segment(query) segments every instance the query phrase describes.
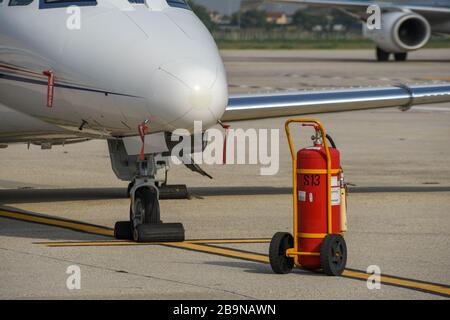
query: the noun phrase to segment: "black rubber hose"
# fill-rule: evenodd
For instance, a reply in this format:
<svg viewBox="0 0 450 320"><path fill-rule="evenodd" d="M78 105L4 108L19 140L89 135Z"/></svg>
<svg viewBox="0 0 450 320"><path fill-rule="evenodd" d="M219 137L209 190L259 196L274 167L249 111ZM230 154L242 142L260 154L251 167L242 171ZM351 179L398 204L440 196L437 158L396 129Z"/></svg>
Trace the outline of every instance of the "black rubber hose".
<svg viewBox="0 0 450 320"><path fill-rule="evenodd" d="M327 139L330 143L332 147L336 149L336 145L334 141L331 137L330 135L326 134L326 137Z"/></svg>

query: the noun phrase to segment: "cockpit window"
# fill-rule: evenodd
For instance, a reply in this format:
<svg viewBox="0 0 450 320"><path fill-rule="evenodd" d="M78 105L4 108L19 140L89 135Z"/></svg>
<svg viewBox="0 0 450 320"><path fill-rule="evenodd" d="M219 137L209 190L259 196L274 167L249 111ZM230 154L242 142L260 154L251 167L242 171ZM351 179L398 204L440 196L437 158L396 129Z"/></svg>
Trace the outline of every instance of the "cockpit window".
<svg viewBox="0 0 450 320"><path fill-rule="evenodd" d="M167 0L167 2L169 5L169 6L182 8L189 9L191 9L190 8L186 0Z"/></svg>
<svg viewBox="0 0 450 320"><path fill-rule="evenodd" d="M35 0L10 0L9 5L10 6L25 6L30 4Z"/></svg>
<svg viewBox="0 0 450 320"><path fill-rule="evenodd" d="M93 2L97 2L94 0L45 0L45 3L77 3Z"/></svg>
<svg viewBox="0 0 450 320"><path fill-rule="evenodd" d="M40 9L51 8L56 8L72 6L72 5L79 6L93 6L97 5L97 1L95 0L40 0Z"/></svg>

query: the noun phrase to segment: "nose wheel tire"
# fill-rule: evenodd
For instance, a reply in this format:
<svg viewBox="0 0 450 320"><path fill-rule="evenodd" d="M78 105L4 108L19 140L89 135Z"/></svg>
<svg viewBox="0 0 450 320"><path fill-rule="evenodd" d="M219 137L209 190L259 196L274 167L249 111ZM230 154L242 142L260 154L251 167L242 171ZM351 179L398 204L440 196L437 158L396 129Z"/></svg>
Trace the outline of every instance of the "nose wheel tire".
<svg viewBox="0 0 450 320"><path fill-rule="evenodd" d="M159 224L143 224L134 229L133 233L133 237L136 242L183 242L185 239L185 231L183 225L180 223L161 223Z"/></svg>
<svg viewBox="0 0 450 320"><path fill-rule="evenodd" d="M116 222L114 229L114 237L119 240L131 240L133 237L132 233L133 233L132 223L129 221L119 221L121 222Z"/></svg>
<svg viewBox="0 0 450 320"><path fill-rule="evenodd" d="M329 276L338 276L342 275L346 265L347 259L347 248L345 240L341 235L337 234L328 234L324 239L321 246L320 251L320 258L321 266L325 274Z"/></svg>
<svg viewBox="0 0 450 320"><path fill-rule="evenodd" d="M286 251L289 249L294 247L294 240L291 234L282 232L279 232L274 235L270 244L269 255L270 264L273 271L278 274L286 274L291 272L294 266L294 259L286 256Z"/></svg>
<svg viewBox="0 0 450 320"><path fill-rule="evenodd" d="M159 201L156 193L147 188L141 188L135 191L133 206L130 211L130 221L132 232L132 237L134 241L139 242L181 242L185 240L185 231L183 225L180 223L163 223L160 219L160 210Z"/></svg>
<svg viewBox="0 0 450 320"><path fill-rule="evenodd" d="M134 197L134 201L132 210L130 210L130 220L132 225L133 233L133 240L138 241L143 238L139 236L140 234L138 230L140 226L147 224L156 224L160 223L160 211L159 202L156 193L151 192L148 188L141 188L136 191Z"/></svg>
<svg viewBox="0 0 450 320"><path fill-rule="evenodd" d="M134 210L130 207L130 219L132 222L134 227L141 224L148 223L159 223L160 212L159 203L156 193L152 192L146 188L141 188L136 191L134 197Z"/></svg>

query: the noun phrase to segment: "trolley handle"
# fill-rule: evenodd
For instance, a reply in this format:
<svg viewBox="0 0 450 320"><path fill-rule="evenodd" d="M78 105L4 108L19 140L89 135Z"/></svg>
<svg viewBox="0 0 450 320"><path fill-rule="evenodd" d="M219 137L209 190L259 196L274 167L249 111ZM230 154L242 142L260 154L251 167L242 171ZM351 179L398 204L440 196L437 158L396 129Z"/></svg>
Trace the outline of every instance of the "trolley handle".
<svg viewBox="0 0 450 320"><path fill-rule="evenodd" d="M285 124L285 129L287 136L289 144L292 160L296 162L296 154L291 133L290 126L293 123L300 123L304 127L315 127L316 131L320 132L328 163L330 159L330 155L328 143L327 144L328 139L327 135L321 122L318 120L310 118L293 118L287 120ZM330 164L330 170L331 168L331 162Z"/></svg>
<svg viewBox="0 0 450 320"><path fill-rule="evenodd" d="M316 124L308 123L302 123L302 126L305 127L313 127L318 131L320 130L320 126Z"/></svg>

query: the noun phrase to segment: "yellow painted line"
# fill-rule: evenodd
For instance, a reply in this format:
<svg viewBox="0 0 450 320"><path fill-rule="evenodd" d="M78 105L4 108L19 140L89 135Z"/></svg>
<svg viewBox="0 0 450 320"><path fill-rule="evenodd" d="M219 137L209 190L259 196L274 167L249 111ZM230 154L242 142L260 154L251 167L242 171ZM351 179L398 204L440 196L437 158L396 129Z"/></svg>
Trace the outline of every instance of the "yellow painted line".
<svg viewBox="0 0 450 320"><path fill-rule="evenodd" d="M269 261L268 257L264 255L255 253L245 253L232 249L220 248L205 246L203 241L201 245L200 243L194 243L189 241L183 242L165 242L143 243L120 241L107 241L103 242L99 241L93 242L63 242L59 243L51 242L41 242L36 244L43 244L49 247L81 247L104 246L119 246L142 245L163 245L176 248L187 249L199 252L216 254L224 256L237 258L259 262L268 263Z"/></svg>
<svg viewBox="0 0 450 320"><path fill-rule="evenodd" d="M172 243L168 246L192 250L200 252L209 253L230 257L260 262L265 263L269 263L269 259L267 256L260 254L247 253L230 249L218 247L213 247L189 243ZM415 290L418 290L430 293L438 294L450 297L450 288L443 285L427 283L418 281L411 279L403 279L391 276L381 276L381 283L388 285L392 285ZM371 275L364 272L351 270L346 269L343 274L344 277L362 280L367 280Z"/></svg>
<svg viewBox="0 0 450 320"><path fill-rule="evenodd" d="M167 243L166 245L170 247L185 249L192 250L198 252L208 253L213 254L241 259L265 263L269 263L269 258L265 255L254 253L246 253L236 250L218 247L213 247L192 243L185 242L181 243Z"/></svg>
<svg viewBox="0 0 450 320"><path fill-rule="evenodd" d="M213 247L190 243L169 243L168 246L201 252L215 254L223 256L265 263L269 263L269 258L265 255L254 253L248 253L220 247ZM392 276L381 276L381 283L387 285L399 286L399 287L421 291L433 294L437 294L450 297L450 287L443 285L429 283L413 280L415 279L404 279ZM367 280L371 275L364 272L346 269L343 274L343 277L367 281Z"/></svg>
<svg viewBox="0 0 450 320"><path fill-rule="evenodd" d="M265 263L269 263L269 257L262 254L247 252L220 247L207 246L207 244L219 243L268 243L271 239L209 239L207 240L193 240L184 242L172 243L158 242L160 243L138 243L126 241L102 241L80 242L40 242L40 244L45 244L52 247L89 246L119 246L142 245L164 245L170 247L183 249L212 254L251 261ZM0 210L0 217L4 217L19 220L53 226L100 235L112 237L114 232L110 229L106 227L93 225L67 220L48 217L36 214L15 212ZM405 279L393 276L381 275L381 281L383 284L397 286L404 288L440 295L450 298L450 287L445 285L436 284L419 281L412 279ZM344 277L366 281L371 275L361 271L346 269L343 274Z"/></svg>
<svg viewBox="0 0 450 320"><path fill-rule="evenodd" d="M37 242L34 244L40 244L45 245L48 247L86 247L109 246L129 246L156 245L160 245L165 243L158 242L150 243L139 243L128 241L97 241L91 242L87 241L85 242Z"/></svg>
<svg viewBox="0 0 450 320"><path fill-rule="evenodd" d="M424 77L425 80L437 80L446 81L450 81L450 77L448 76L439 76L435 77Z"/></svg>
<svg viewBox="0 0 450 320"><path fill-rule="evenodd" d="M418 281L411 279L404 279L391 276L385 276L381 275L381 283L384 284L397 286L426 292L431 293L439 294L445 296L450 297L450 288L447 286L436 284L434 284ZM345 270L343 274L344 277L359 279L363 280L367 280L371 275L364 272L357 271L351 270Z"/></svg>
<svg viewBox="0 0 450 320"><path fill-rule="evenodd" d="M45 245L49 247L82 247L105 246L122 246L145 245L156 245L167 244L164 242L138 243L130 241L84 241L78 242L72 241L66 242L34 242L37 244ZM198 244L235 244L270 243L271 239L207 239L203 240L186 240L185 242L189 243Z"/></svg>
<svg viewBox="0 0 450 320"><path fill-rule="evenodd" d="M218 239L192 240L188 240L185 242L203 244L201 243L208 244L235 244L233 243L242 244L250 243L248 244L255 243L270 243L272 239L264 239Z"/></svg>
<svg viewBox="0 0 450 320"><path fill-rule="evenodd" d="M74 221L59 219L28 213L23 213L0 210L0 217L12 218L13 219L30 222L65 228L72 229L70 230L80 231L93 234L107 236L114 236L114 231L106 227L98 226L87 224L82 223Z"/></svg>
<svg viewBox="0 0 450 320"><path fill-rule="evenodd" d="M162 245L175 248L184 249L210 254L213 254L228 257L269 264L269 259L266 255L255 253L248 253L237 250L220 247L213 247L198 243L186 242L166 243L162 242L158 243L143 243L139 244L132 242L110 241L112 242L59 243L48 243L50 247L67 246L91 246L112 245L150 245ZM427 283L410 279L404 279L391 276L385 276L381 275L381 283L387 285L392 285L415 290L423 291L429 293L442 295L450 298L450 288L443 285ZM344 277L366 281L371 275L361 271L350 270L346 269L343 274ZM227 244L229 240L225 240Z"/></svg>
<svg viewBox="0 0 450 320"><path fill-rule="evenodd" d="M0 210L0 217L12 218L13 219L41 224L66 228L73 230L99 235L113 237L115 232L111 229L103 226L97 226L70 220L61 219L54 217L48 217L37 214L16 212L10 211ZM88 241L86 242L39 242L36 244L43 244L52 247L61 247L68 246L66 247L87 246L119 246L142 245L150 244L148 243L141 243L121 241ZM260 239L207 239L189 240L190 243L208 244L209 243L213 244L240 243L268 243L272 240L262 238ZM153 245L158 243L149 243Z"/></svg>

